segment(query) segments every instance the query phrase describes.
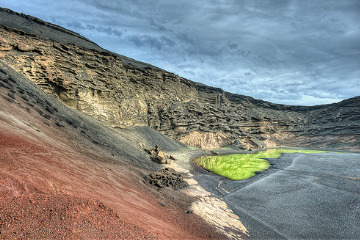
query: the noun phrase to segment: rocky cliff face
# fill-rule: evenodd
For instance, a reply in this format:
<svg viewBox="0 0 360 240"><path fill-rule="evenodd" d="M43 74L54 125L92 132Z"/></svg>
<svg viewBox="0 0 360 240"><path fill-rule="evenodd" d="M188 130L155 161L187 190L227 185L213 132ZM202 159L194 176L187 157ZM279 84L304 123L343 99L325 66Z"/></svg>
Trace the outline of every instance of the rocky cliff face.
<svg viewBox="0 0 360 240"><path fill-rule="evenodd" d="M115 128L123 128L129 126L149 126L167 135L190 145L206 148L211 148L234 144L244 149L281 145L310 145L325 146L330 145L342 148L346 145L353 149L359 149L360 121L360 98L355 98L335 104L311 107L284 106L270 103L244 96L228 93L222 90L193 82L163 70L104 50L87 40L43 22L36 23L33 19L7 11L1 10L3 19L16 18L33 23L31 30L0 20L0 58L19 72L24 74L45 91L72 108L83 112ZM48 39L35 31L39 26L53 29Z"/></svg>

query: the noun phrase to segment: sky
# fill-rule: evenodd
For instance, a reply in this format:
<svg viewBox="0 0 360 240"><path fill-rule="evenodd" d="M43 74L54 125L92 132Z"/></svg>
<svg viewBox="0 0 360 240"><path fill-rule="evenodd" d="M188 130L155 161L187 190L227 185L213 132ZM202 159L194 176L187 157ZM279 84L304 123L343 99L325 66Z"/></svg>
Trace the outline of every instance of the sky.
<svg viewBox="0 0 360 240"><path fill-rule="evenodd" d="M360 95L360 0L175 0L63 0L59 1L39 0L0 0L0 6L37 17L41 19L64 27L81 34L106 49L156 66L190 80L221 88L228 92L245 95L275 103L294 105L313 105L333 103L352 97Z"/></svg>

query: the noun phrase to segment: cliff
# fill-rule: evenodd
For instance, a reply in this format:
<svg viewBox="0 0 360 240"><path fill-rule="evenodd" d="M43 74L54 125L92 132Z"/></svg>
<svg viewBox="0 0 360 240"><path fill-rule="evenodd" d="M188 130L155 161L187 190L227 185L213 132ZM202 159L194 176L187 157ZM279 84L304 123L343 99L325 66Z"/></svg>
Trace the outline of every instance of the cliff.
<svg viewBox="0 0 360 240"><path fill-rule="evenodd" d="M307 146L356 150L360 150L360 96L334 104L310 107L290 106L275 104L240 95L232 94L225 91L188 80L158 68L105 50L82 36L57 26L26 15L18 14L6 9L0 9L0 58L18 72L24 74L47 93L53 96L68 106L91 116L114 128L123 128L131 126L148 126L186 144L204 148L213 148L231 145L245 149L268 147L283 145L300 146Z"/></svg>

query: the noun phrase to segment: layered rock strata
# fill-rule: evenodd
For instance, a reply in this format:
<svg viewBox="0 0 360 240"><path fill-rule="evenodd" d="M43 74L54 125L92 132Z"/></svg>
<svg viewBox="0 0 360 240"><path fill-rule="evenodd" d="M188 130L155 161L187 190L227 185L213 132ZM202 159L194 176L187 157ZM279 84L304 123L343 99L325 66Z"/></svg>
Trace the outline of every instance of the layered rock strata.
<svg viewBox="0 0 360 240"><path fill-rule="evenodd" d="M33 23L33 35L29 29L14 29L12 25L0 20L0 58L19 72L24 74L47 93L55 97L68 106L83 112L115 128L124 128L130 126L148 126L170 137L191 145L204 148L215 148L233 144L244 149L259 148L280 145L316 145L324 147L330 145L341 148L345 145L353 149L359 149L360 121L360 98L354 98L335 104L311 107L304 107L280 105L254 99L250 97L228 93L222 90L191 81L147 64L128 60L124 57L104 50L88 40L45 23L40 23L24 16L15 14L14 16ZM40 24L42 28L52 28L51 38L46 39L35 31ZM65 35L63 42L58 35Z"/></svg>

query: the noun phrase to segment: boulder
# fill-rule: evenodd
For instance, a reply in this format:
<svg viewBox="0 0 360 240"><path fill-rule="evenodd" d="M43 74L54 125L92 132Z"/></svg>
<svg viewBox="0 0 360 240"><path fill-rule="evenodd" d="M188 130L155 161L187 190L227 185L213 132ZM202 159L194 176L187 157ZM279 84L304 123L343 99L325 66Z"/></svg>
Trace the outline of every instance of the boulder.
<svg viewBox="0 0 360 240"><path fill-rule="evenodd" d="M25 52L33 51L36 49L32 46L27 44L20 43L20 45L19 43L17 47L20 51Z"/></svg>
<svg viewBox="0 0 360 240"><path fill-rule="evenodd" d="M144 151L148 154L150 155L150 159L155 162L161 164L170 164L171 162L171 160L175 160L175 158L173 156L169 155L162 151L161 147L157 145L156 144L155 149L150 149L144 148Z"/></svg>
<svg viewBox="0 0 360 240"><path fill-rule="evenodd" d="M144 177L145 182L147 182L159 188L164 188L169 187L175 190L181 189L187 187L188 183L184 180L181 174L172 169L168 168L165 168L161 170L156 172L153 172L149 174Z"/></svg>

